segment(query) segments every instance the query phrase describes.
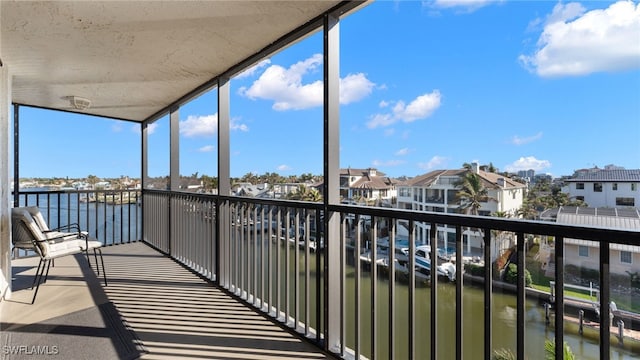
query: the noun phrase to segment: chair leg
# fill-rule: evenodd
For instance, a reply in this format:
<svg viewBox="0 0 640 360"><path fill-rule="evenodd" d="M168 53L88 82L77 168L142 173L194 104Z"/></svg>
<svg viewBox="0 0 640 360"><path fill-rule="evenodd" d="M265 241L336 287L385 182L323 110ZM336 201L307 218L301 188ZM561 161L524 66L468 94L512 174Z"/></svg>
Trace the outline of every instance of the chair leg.
<svg viewBox="0 0 640 360"><path fill-rule="evenodd" d="M50 265L50 261L44 260L43 261L43 265L39 274L36 274L37 284L32 300L31 304L34 304L39 288L45 268L45 265L47 265L47 269L48 269L48 265Z"/></svg>
<svg viewBox="0 0 640 360"><path fill-rule="evenodd" d="M99 276L100 274L100 272L97 256L95 247L93 250L95 260L97 275Z"/></svg>
<svg viewBox="0 0 640 360"><path fill-rule="evenodd" d="M48 278L49 271L51 263L53 259L50 259L47 263L46 275L45 275L43 283L47 283L46 282Z"/></svg>
<svg viewBox="0 0 640 360"><path fill-rule="evenodd" d="M100 259L102 264L102 271L105 284L106 287L107 285L106 271L105 268L102 254L101 249L98 249L100 255ZM97 263L97 258L96 261Z"/></svg>
<svg viewBox="0 0 640 360"><path fill-rule="evenodd" d="M34 286L35 286L38 275L40 271L40 268L43 262L43 259L41 258L38 265L35 276L34 277L31 287L32 290Z"/></svg>

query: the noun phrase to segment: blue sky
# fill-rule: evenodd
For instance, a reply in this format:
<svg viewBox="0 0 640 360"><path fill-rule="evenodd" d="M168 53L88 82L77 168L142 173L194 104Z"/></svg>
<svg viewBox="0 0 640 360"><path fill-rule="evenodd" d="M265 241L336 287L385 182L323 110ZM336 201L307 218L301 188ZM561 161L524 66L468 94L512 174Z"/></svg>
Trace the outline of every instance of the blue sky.
<svg viewBox="0 0 640 360"><path fill-rule="evenodd" d="M459 168L464 162L492 163L502 171L531 169L556 176L569 175L577 169L610 164L640 169L640 5L636 2L586 2L457 0L449 1L378 1L341 20L341 90L340 167L376 168L391 176L416 176L436 169ZM322 38L319 32L260 62L231 81L231 175L274 172L284 175L322 172ZM140 176L139 125L98 118L21 108L21 177L69 176L82 177L92 174L102 177ZM180 108L180 173L187 176L196 173L216 176L217 93L215 89ZM168 175L168 117L157 122L149 139L149 175L154 176Z"/></svg>

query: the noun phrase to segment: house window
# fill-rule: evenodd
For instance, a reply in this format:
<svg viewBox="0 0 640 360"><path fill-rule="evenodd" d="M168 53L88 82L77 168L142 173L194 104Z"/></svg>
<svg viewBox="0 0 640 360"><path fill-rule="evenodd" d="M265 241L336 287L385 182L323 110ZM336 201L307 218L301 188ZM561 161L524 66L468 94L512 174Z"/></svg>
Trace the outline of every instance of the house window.
<svg viewBox="0 0 640 360"><path fill-rule="evenodd" d="M637 187L637 184L636 183L632 183L631 186L631 191L636 191Z"/></svg>
<svg viewBox="0 0 640 360"><path fill-rule="evenodd" d="M602 183L594 183L593 186L593 191L596 192L602 192Z"/></svg>
<svg viewBox="0 0 640 360"><path fill-rule="evenodd" d="M635 199L631 197L616 197L616 206L627 206L634 207L635 205Z"/></svg>
<svg viewBox="0 0 640 360"><path fill-rule="evenodd" d="M612 185L612 189L615 191L619 190L618 189L618 185L617 183L613 183Z"/></svg>
<svg viewBox="0 0 640 360"><path fill-rule="evenodd" d="M575 200L584 201L584 196L576 196L575 198L577 199Z"/></svg>
<svg viewBox="0 0 640 360"><path fill-rule="evenodd" d="M579 255L579 256L584 257L588 257L589 255L589 249L588 247L583 245L579 245L578 251Z"/></svg>
<svg viewBox="0 0 640 360"><path fill-rule="evenodd" d="M620 251L620 261L621 263L630 264L632 263L632 253L629 251Z"/></svg>
<svg viewBox="0 0 640 360"><path fill-rule="evenodd" d="M581 190L585 189L584 188L584 183L576 183L576 189Z"/></svg>

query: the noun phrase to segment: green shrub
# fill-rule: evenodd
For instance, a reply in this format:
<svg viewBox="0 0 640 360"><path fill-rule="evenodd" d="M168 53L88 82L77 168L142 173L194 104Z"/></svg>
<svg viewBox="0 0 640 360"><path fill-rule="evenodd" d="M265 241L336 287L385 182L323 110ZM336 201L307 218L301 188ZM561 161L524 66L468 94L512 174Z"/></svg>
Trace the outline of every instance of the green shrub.
<svg viewBox="0 0 640 360"><path fill-rule="evenodd" d="M471 263L464 264L464 268L465 272L471 275L476 276L484 277L485 267L482 265L475 264Z"/></svg>
<svg viewBox="0 0 640 360"><path fill-rule="evenodd" d="M555 340L546 339L545 344L545 350L546 356L544 357L548 360L556 360L555 351ZM575 356L572 351L569 345L565 341L563 344L563 356L564 360L574 360Z"/></svg>
<svg viewBox="0 0 640 360"><path fill-rule="evenodd" d="M510 263L512 264L509 264L505 272L504 277L504 281L511 284L517 284L517 274L518 270L516 264ZM532 278L530 273L526 268L525 271L525 286L530 287L532 283Z"/></svg>

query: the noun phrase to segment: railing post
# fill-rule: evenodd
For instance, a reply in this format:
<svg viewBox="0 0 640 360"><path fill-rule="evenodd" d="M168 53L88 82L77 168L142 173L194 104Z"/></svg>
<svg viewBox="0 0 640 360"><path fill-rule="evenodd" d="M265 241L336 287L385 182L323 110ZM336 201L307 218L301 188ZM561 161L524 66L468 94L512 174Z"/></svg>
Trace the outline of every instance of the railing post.
<svg viewBox="0 0 640 360"><path fill-rule="evenodd" d="M493 246L491 239L491 230L485 227L484 232L484 257L485 271L484 278L485 282L484 289L484 359L491 359L492 347L492 278L491 253Z"/></svg>
<svg viewBox="0 0 640 360"><path fill-rule="evenodd" d="M554 298L555 312L555 353L556 359L562 359L564 351L564 289L564 237L557 237L555 241L555 294Z"/></svg>
<svg viewBox="0 0 640 360"><path fill-rule="evenodd" d="M610 289L608 285L609 283L610 247L608 242L600 242L600 294L600 360L606 360L610 359L610 328L611 324L610 313Z"/></svg>
<svg viewBox="0 0 640 360"><path fill-rule="evenodd" d="M430 256L430 285L431 289L430 293L431 309L430 335L431 341L430 346L430 358L433 360L437 359L438 336L437 332L438 306L437 285L438 281L437 268L437 223L433 222L430 225L430 247L431 251ZM415 257L415 250L410 252L410 257ZM413 266L409 271L415 271ZM410 338L414 339L414 334L412 334ZM411 316L415 318L415 313Z"/></svg>
<svg viewBox="0 0 640 360"><path fill-rule="evenodd" d="M517 350L517 359L525 359L525 300L525 237L523 232L518 232L517 235Z"/></svg>
<svg viewBox="0 0 640 360"><path fill-rule="evenodd" d="M461 226L456 226L456 360L463 360L463 281L463 263L462 230ZM437 260L432 267L432 274L437 268L433 267L437 265ZM431 290L435 292L435 289Z"/></svg>

